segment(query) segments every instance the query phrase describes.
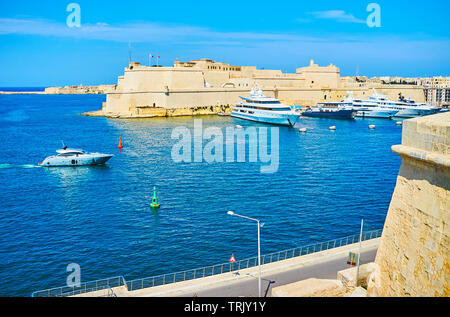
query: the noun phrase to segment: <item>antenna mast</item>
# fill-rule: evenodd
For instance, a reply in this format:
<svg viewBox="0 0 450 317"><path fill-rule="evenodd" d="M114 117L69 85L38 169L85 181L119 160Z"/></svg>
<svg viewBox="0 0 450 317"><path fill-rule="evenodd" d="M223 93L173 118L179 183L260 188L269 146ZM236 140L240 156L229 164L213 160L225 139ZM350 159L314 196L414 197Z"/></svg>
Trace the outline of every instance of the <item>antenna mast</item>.
<svg viewBox="0 0 450 317"><path fill-rule="evenodd" d="M132 57L131 42L130 40L129 42L129 61L131 64Z"/></svg>

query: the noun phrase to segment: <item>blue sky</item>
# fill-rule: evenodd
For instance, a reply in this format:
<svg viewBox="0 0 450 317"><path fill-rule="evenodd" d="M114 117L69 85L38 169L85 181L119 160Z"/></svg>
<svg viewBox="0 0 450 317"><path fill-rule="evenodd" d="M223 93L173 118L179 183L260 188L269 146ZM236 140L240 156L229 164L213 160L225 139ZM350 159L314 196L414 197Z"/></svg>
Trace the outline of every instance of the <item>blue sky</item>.
<svg viewBox="0 0 450 317"><path fill-rule="evenodd" d="M409 1L376 0L306 1L233 1L146 1L64 0L16 1L0 0L0 86L42 86L82 84L114 84L128 62L128 42L132 42L133 59L147 65L149 53L162 56L159 63L168 66L177 58L181 60L208 58L234 65L245 65L294 72L296 68L308 65L311 58L321 65L336 64L341 70L341 75L355 75L357 68L360 75L373 76L450 76L450 0ZM81 10L81 28L69 28L65 22L70 13L65 10L71 2L79 3ZM381 27L370 28L365 21L370 13L366 11L368 3L378 3L381 10Z"/></svg>

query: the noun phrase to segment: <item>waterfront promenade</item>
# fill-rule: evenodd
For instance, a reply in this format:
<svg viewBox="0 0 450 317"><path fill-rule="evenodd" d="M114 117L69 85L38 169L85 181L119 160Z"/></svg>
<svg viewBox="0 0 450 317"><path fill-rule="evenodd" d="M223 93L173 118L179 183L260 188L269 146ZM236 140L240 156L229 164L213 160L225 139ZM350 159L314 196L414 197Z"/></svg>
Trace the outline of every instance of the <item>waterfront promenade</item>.
<svg viewBox="0 0 450 317"><path fill-rule="evenodd" d="M120 297L238 297L256 297L258 292L257 283L258 266L252 268L176 283L130 291L124 286L77 295L81 297L115 296ZM272 263L262 266L263 295L270 296L271 288L295 282L312 277L325 278L336 278L337 272L350 267L346 262L349 252L356 252L358 248L358 243L348 245ZM374 261L380 238L362 241L361 258L361 265Z"/></svg>

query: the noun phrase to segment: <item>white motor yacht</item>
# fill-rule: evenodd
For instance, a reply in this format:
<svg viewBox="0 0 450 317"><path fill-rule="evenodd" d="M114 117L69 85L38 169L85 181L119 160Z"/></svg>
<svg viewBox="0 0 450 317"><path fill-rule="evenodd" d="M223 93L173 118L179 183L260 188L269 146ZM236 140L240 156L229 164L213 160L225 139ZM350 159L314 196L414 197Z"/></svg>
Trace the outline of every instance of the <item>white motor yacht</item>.
<svg viewBox="0 0 450 317"><path fill-rule="evenodd" d="M397 114L399 110L389 108L381 107L373 97L365 100L361 99L353 99L353 95L350 91L347 96L344 100L344 102L350 104L356 112L355 116L358 117L384 118L392 118Z"/></svg>
<svg viewBox="0 0 450 317"><path fill-rule="evenodd" d="M63 142L63 147L61 150L57 150L58 155L49 156L42 162L38 164L42 167L51 167L74 166L80 166L101 165L106 163L113 156L112 154L92 153L86 152L82 150L74 149L67 148Z"/></svg>
<svg viewBox="0 0 450 317"><path fill-rule="evenodd" d="M290 106L282 104L278 99L264 96L261 89L256 84L255 87L251 89L249 98L240 97L243 101L236 104L231 113L232 117L264 123L289 126L293 127L301 114L300 112L293 109Z"/></svg>

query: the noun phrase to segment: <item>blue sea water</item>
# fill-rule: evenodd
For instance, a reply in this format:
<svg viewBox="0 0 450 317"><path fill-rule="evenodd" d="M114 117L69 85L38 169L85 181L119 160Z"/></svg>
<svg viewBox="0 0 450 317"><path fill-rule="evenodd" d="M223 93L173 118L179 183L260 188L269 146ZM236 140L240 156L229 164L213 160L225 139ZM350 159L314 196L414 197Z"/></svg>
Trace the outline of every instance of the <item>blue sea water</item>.
<svg viewBox="0 0 450 317"><path fill-rule="evenodd" d="M34 92L45 91L45 87L0 87L0 91L11 92Z"/></svg>
<svg viewBox="0 0 450 317"><path fill-rule="evenodd" d="M175 163L171 156L172 146L179 141L171 138L172 130L181 125L193 129L194 117L125 120L77 116L82 112L98 110L105 99L104 95L1 95L0 100L0 198L2 205L0 216L0 296L29 296L32 291L65 285L68 274L65 267L72 262L80 265L82 282L121 275L127 280L227 262L232 253L239 260L257 255L256 224L225 214L228 210L259 219L266 224L261 232L263 254L358 233L362 217L367 231L382 228L396 181L401 159L391 151L391 146L401 142L401 127L391 120L369 119L349 121L310 118L300 119L296 129L279 127L279 168L275 174L261 174L261 163ZM61 139L70 147L115 154L105 167L37 168L37 164L61 147ZM203 127L225 128L237 125L261 127L265 125L228 117L202 116ZM157 213L150 210L153 186L157 186L161 208ZM120 136L125 147L120 153L117 147ZM308 127L308 133L300 133L297 127ZM376 124L376 130L368 130L368 124ZM336 132L328 130L331 125L337 126Z"/></svg>

